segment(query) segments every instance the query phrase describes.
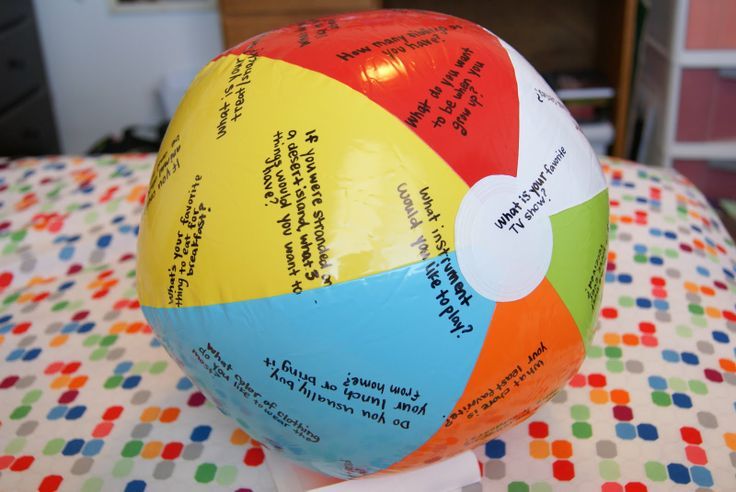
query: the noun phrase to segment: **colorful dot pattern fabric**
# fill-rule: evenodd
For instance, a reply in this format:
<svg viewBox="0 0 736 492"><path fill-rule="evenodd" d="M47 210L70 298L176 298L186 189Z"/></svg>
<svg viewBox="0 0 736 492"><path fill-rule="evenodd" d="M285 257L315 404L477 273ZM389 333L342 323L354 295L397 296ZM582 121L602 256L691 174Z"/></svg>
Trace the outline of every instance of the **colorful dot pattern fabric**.
<svg viewBox="0 0 736 492"><path fill-rule="evenodd" d="M215 409L163 351L142 316L134 287L136 236L154 155L120 155L103 157L0 160L0 490L63 490L100 491L191 490L270 491L274 486L261 445ZM582 368L569 384L528 420L475 450L484 475L481 483L465 487L464 492L483 490L534 491L571 490L632 491L687 489L736 490L736 247L701 194L680 175L604 158L611 203L610 249L599 327Z"/></svg>

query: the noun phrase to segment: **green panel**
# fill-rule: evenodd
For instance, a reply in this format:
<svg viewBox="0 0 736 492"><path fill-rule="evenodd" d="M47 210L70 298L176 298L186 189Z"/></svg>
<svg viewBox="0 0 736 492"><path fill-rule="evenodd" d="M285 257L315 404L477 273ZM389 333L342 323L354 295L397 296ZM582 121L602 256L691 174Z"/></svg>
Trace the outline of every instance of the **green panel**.
<svg viewBox="0 0 736 492"><path fill-rule="evenodd" d="M590 341L601 297L602 287L602 278L606 270L607 258L609 203L607 188L588 201L558 213L550 217L554 242L551 262L547 277L571 313L586 344Z"/></svg>

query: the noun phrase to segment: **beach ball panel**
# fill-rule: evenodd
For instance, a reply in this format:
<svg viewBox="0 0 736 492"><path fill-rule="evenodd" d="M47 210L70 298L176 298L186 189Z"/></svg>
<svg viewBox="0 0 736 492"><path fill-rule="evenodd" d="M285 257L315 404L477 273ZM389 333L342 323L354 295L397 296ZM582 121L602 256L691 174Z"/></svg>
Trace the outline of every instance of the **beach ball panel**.
<svg viewBox="0 0 736 492"><path fill-rule="evenodd" d="M213 88L225 88L236 63L247 64L251 57L225 56L210 64L190 88L166 135L162 148L176 153L176 162L169 163L165 153L157 162L142 223L139 286L142 304L155 307L177 307L225 303L290 293L298 279L303 290L359 278L411 264L440 254L432 237L439 233L444 248L454 249L454 218L467 186L437 154L399 120L360 93L326 76L285 62L258 57L253 64L242 118L230 123L226 136L216 139L222 101L211 95ZM307 192L303 217L274 201L279 197L279 171L290 183L295 179L290 169L289 144L297 145L303 182L286 200L293 205L299 198L296 193ZM311 266L302 261L302 235L318 227L316 214L321 213L327 258L321 266L312 244ZM270 190L264 188L266 160L274 157L274 133L282 131L280 150L282 165L269 171ZM290 211L290 236L278 221L286 215ZM308 172L308 152L314 150L315 173ZM310 130L316 130L319 141L306 142ZM201 206L204 222L192 218ZM426 210L424 197L431 201L432 218ZM313 203L315 183L318 188L320 203ZM305 276L315 269L318 275L312 281ZM299 218L310 223L299 231ZM201 238L192 246L201 224ZM290 130L297 132L292 141L287 137ZM293 263L287 260L290 249Z"/></svg>
<svg viewBox="0 0 736 492"><path fill-rule="evenodd" d="M601 280L606 270L608 235L608 222L602 218L608 214L608 192L605 190L586 202L551 216L554 243L551 263L547 277L556 290L571 313L586 344L590 341L593 333L593 326L596 319L602 291Z"/></svg>
<svg viewBox="0 0 736 492"><path fill-rule="evenodd" d="M408 457L391 467L390 471L401 471L451 456L468 448L485 442L505 429L517 424L532 415L536 409L551 398L577 371L585 355L585 348L575 321L549 281L544 279L530 295L518 301L497 304L478 359L462 395L448 415L448 419L433 437Z"/></svg>
<svg viewBox="0 0 736 492"><path fill-rule="evenodd" d="M490 174L516 175L518 148L519 113L515 74L507 52L495 35L468 21L437 13L395 10L367 12L356 16L348 15L305 22L267 33L229 50L231 54L253 53L287 61L322 73L351 87L376 102L418 134L432 148L470 185Z"/></svg>
<svg viewBox="0 0 736 492"><path fill-rule="evenodd" d="M380 274L346 282L325 289L226 304L175 309L143 307L146 316L155 324L164 343L224 412L250 423L249 432L257 439L281 450L293 460L307 454L313 467L332 474L345 474L341 459L351 461L354 466L373 472L387 468L421 446L441 427L472 376L494 309L494 303L469 289L470 305L463 307L461 325L454 324L437 300L439 289L432 288L425 273L442 266L438 258ZM279 415L294 416L318 438L319 442L295 439L295 425L284 425ZM233 366L227 378L211 373L216 350L224 364ZM236 373L261 396L245 396L234 389ZM294 388L280 381L280 377L294 378L289 368L299 369L305 376ZM382 384L382 392L348 382L353 377ZM380 395L374 401L361 403L361 396ZM322 397L343 406L337 407L317 400ZM448 306L460 306L452 292ZM264 402L278 402L275 407L262 409ZM407 395L394 394L399 388L410 389ZM515 343L511 340L498 340L496 346ZM362 415L361 408L371 409L370 415ZM268 358L274 365L263 362Z"/></svg>

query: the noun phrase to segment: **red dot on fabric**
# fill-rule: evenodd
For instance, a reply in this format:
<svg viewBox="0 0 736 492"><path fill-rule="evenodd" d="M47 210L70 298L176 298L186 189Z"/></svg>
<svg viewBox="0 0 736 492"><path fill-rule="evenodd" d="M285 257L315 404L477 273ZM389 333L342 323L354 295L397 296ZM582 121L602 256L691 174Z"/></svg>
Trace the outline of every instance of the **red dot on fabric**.
<svg viewBox="0 0 736 492"><path fill-rule="evenodd" d="M607 382L605 375L601 374L590 374L588 377L588 384L592 387L600 388L606 386Z"/></svg>
<svg viewBox="0 0 736 492"><path fill-rule="evenodd" d="M101 298L105 296L109 293L109 290L107 289L102 289L95 292L92 297L93 299L97 299Z"/></svg>
<svg viewBox="0 0 736 492"><path fill-rule="evenodd" d="M708 462L706 453L704 449L698 446L690 445L685 448L687 459L692 463L698 465L704 465Z"/></svg>
<svg viewBox="0 0 736 492"><path fill-rule="evenodd" d="M2 470L8 467L14 460L14 456L6 455L0 455L0 470Z"/></svg>
<svg viewBox="0 0 736 492"><path fill-rule="evenodd" d="M60 404L67 404L73 402L76 398L78 394L78 390L68 390L61 394L61 395L58 400L59 405Z"/></svg>
<svg viewBox="0 0 736 492"><path fill-rule="evenodd" d="M656 347L658 344L658 340L656 337L649 335L642 335L641 340L642 345L646 346L647 347Z"/></svg>
<svg viewBox="0 0 736 492"><path fill-rule="evenodd" d="M55 362L48 365L44 372L47 375L53 374L57 372L63 368L65 364L62 362Z"/></svg>
<svg viewBox="0 0 736 492"><path fill-rule="evenodd" d="M704 372L705 377L709 380L715 382L719 383L723 382L723 377L721 373L713 369L705 369Z"/></svg>
<svg viewBox="0 0 736 492"><path fill-rule="evenodd" d="M38 488L38 492L53 492L57 491L63 480L63 477L59 475L48 475L43 479Z"/></svg>
<svg viewBox="0 0 736 492"><path fill-rule="evenodd" d="M183 448L183 443L179 442L169 442L164 448L161 455L162 458L168 460L173 460L178 458Z"/></svg>
<svg viewBox="0 0 736 492"><path fill-rule="evenodd" d="M727 310L723 310L723 315L727 320L736 322L736 313Z"/></svg>
<svg viewBox="0 0 736 492"><path fill-rule="evenodd" d="M96 438L102 438L107 436L111 432L114 427L113 423L109 421L103 421L98 424L92 431L92 436Z"/></svg>
<svg viewBox="0 0 736 492"><path fill-rule="evenodd" d="M547 437L549 433L548 425L544 422L531 422L528 427L528 431L530 436L537 439L542 439Z"/></svg>
<svg viewBox="0 0 736 492"><path fill-rule="evenodd" d="M667 297L667 292L665 289L661 288L654 288L653 287L652 292L653 297L660 299L663 299Z"/></svg>
<svg viewBox="0 0 736 492"><path fill-rule="evenodd" d="M613 319L617 318L618 314L617 310L614 308L606 307L608 308L603 308L601 311L601 315L605 318L609 319Z"/></svg>
<svg viewBox="0 0 736 492"><path fill-rule="evenodd" d="M63 368L61 372L64 374L71 374L78 370L78 369L81 365L81 363L77 361L76 361L69 363Z"/></svg>
<svg viewBox="0 0 736 492"><path fill-rule="evenodd" d="M714 281L714 285L718 288L722 290L727 290L728 286L724 283L720 281L716 280Z"/></svg>
<svg viewBox="0 0 736 492"><path fill-rule="evenodd" d="M88 310L84 310L76 313L72 316L72 321L80 321L84 319L89 315L89 311Z"/></svg>
<svg viewBox="0 0 736 492"><path fill-rule="evenodd" d="M81 264L71 264L67 271L67 275L72 275L77 273L83 269L81 268L83 268Z"/></svg>
<svg viewBox="0 0 736 492"><path fill-rule="evenodd" d="M572 462L565 460L558 460L553 463L553 474L556 479L562 481L569 481L573 479L575 475L574 466Z"/></svg>
<svg viewBox="0 0 736 492"><path fill-rule="evenodd" d="M11 465L9 470L17 472L23 471L29 468L35 460L34 456L29 456L19 456Z"/></svg>
<svg viewBox="0 0 736 492"><path fill-rule="evenodd" d="M692 444L702 444L702 438L700 433L696 428L690 427L685 426L681 427L680 431L682 439L687 443Z"/></svg>
<svg viewBox="0 0 736 492"><path fill-rule="evenodd" d="M106 410L102 416L103 420L107 420L109 421L117 419L121 414L123 410L123 406L111 406Z"/></svg>
<svg viewBox="0 0 736 492"><path fill-rule="evenodd" d="M623 486L621 484L614 482L605 482L601 487L601 492L624 492Z"/></svg>
<svg viewBox="0 0 736 492"><path fill-rule="evenodd" d="M138 300L132 300L134 301L130 301L128 307L130 309L138 309L140 306L140 304Z"/></svg>
<svg viewBox="0 0 736 492"><path fill-rule="evenodd" d="M630 482L625 485L625 492L647 492L648 488L643 483L639 482Z"/></svg>
<svg viewBox="0 0 736 492"><path fill-rule="evenodd" d="M17 325L13 328L12 333L17 335L20 334L24 333L30 328L31 324L31 322L22 322Z"/></svg>
<svg viewBox="0 0 736 492"><path fill-rule="evenodd" d="M187 404L192 407L198 407L204 404L206 400L206 397L200 392L196 392L191 394L188 400Z"/></svg>
<svg viewBox="0 0 736 492"><path fill-rule="evenodd" d="M651 277L651 283L655 286L661 287L665 286L666 282L665 278L654 276L656 277Z"/></svg>
<svg viewBox="0 0 736 492"><path fill-rule="evenodd" d="M247 466L251 466L253 467L261 465L265 459L265 455L262 449L253 447L249 449L245 454L243 461Z"/></svg>
<svg viewBox="0 0 736 492"><path fill-rule="evenodd" d="M640 323L639 324L639 328L641 332L650 334L656 332L656 328L654 324L650 322L642 322Z"/></svg>
<svg viewBox="0 0 736 492"><path fill-rule="evenodd" d="M633 418L633 412L631 408L627 406L619 405L613 407L612 411L614 416L617 420L624 421L631 421Z"/></svg>
<svg viewBox="0 0 736 492"><path fill-rule="evenodd" d="M13 278L13 274L10 272L4 272L0 274L0 289L2 289L8 286L12 282Z"/></svg>
<svg viewBox="0 0 736 492"><path fill-rule="evenodd" d="M19 376L17 375L11 375L6 377L1 381L0 382L0 389L6 389L11 387L19 380Z"/></svg>
<svg viewBox="0 0 736 492"><path fill-rule="evenodd" d="M585 376L581 374L576 374L576 375L572 377L568 384L572 387L581 387L585 386L586 382Z"/></svg>
<svg viewBox="0 0 736 492"><path fill-rule="evenodd" d="M50 294L49 292L43 292L33 297L32 301L35 303L36 303L40 302L44 300L51 295Z"/></svg>

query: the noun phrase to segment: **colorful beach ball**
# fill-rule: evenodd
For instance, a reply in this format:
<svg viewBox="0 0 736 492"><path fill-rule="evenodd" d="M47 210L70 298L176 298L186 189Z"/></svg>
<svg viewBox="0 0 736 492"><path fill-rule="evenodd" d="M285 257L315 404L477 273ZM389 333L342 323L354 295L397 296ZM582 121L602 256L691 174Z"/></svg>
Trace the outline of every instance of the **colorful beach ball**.
<svg viewBox="0 0 736 492"><path fill-rule="evenodd" d="M265 446L318 471L343 478L421 467L481 444L524 419L555 394L579 368L595 322L607 252L608 198L597 158L568 112L537 72L512 48L480 26L448 15L410 11L375 11L315 19L256 36L215 58L196 77L173 118L155 164L140 232L138 286L144 313L165 347L210 400Z"/></svg>

